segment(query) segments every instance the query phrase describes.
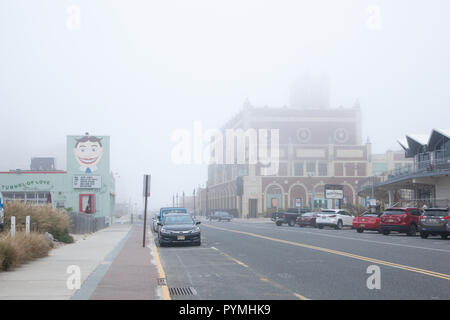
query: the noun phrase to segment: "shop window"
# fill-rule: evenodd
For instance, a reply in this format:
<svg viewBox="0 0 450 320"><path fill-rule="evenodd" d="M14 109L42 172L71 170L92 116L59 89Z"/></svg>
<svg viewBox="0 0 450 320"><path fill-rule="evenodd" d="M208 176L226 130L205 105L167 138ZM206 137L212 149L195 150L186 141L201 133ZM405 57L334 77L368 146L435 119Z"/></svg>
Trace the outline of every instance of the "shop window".
<svg viewBox="0 0 450 320"><path fill-rule="evenodd" d="M95 194L80 194L79 199L79 204L80 206L79 211L83 213L92 214L96 212Z"/></svg>

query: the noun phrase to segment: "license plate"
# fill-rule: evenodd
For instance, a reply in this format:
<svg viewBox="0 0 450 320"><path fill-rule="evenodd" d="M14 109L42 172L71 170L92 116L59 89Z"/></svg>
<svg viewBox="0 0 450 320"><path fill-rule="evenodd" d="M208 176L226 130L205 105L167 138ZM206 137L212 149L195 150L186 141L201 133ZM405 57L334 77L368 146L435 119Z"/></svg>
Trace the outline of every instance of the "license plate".
<svg viewBox="0 0 450 320"><path fill-rule="evenodd" d="M388 222L394 222L394 220L393 219L389 219Z"/></svg>
<svg viewBox="0 0 450 320"><path fill-rule="evenodd" d="M441 222L439 220L435 219L430 219L425 221L428 223L431 224L438 224Z"/></svg>
<svg viewBox="0 0 450 320"><path fill-rule="evenodd" d="M179 235L178 237L177 235L177 240L185 240L185 236L183 235Z"/></svg>
<svg viewBox="0 0 450 320"><path fill-rule="evenodd" d="M365 227L365 224L360 224L360 227Z"/></svg>

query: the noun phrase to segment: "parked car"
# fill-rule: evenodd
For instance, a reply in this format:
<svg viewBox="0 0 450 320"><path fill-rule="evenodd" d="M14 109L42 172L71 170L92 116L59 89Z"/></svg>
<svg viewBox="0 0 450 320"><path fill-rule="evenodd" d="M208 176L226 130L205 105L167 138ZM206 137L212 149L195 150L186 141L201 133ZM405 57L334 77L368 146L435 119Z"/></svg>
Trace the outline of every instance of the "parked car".
<svg viewBox="0 0 450 320"><path fill-rule="evenodd" d="M188 214L177 214L173 213L165 216L162 222L158 222L159 227L158 234L158 242L160 246L171 244L180 243L190 243L196 245L201 245L201 231L198 225L202 222L198 221L197 222Z"/></svg>
<svg viewBox="0 0 450 320"><path fill-rule="evenodd" d="M152 229L156 234L158 231L158 224L157 224L159 220L159 214L155 214L152 218Z"/></svg>
<svg viewBox="0 0 450 320"><path fill-rule="evenodd" d="M419 230L421 238L426 238L430 235L440 235L442 239L446 239L450 233L450 213L448 208L430 208L425 210L423 215L419 217Z"/></svg>
<svg viewBox="0 0 450 320"><path fill-rule="evenodd" d="M341 209L322 209L318 214L316 218L316 224L319 229L323 229L326 226L333 227L336 229L341 229L345 226L349 226L352 227L353 219L354 218L348 211Z"/></svg>
<svg viewBox="0 0 450 320"><path fill-rule="evenodd" d="M302 214L297 218L296 223L301 227L309 226L316 227L316 223L317 213L313 212L307 212Z"/></svg>
<svg viewBox="0 0 450 320"><path fill-rule="evenodd" d="M405 233L409 236L413 236L416 235L418 229L419 219L422 213L419 208L389 208L383 212L380 218L380 230L383 235L389 235L391 231L397 231L395 232Z"/></svg>
<svg viewBox="0 0 450 320"><path fill-rule="evenodd" d="M371 212L367 211L369 212L365 212L360 216L358 216L354 217L353 222L353 227L358 233L362 233L365 230L373 231L377 231L380 232L380 217L382 214L382 212Z"/></svg>
<svg viewBox="0 0 450 320"><path fill-rule="evenodd" d="M306 213L308 209L302 208L290 208L285 211L281 211L275 212L272 215L272 221L275 221L276 225L280 226L287 223L290 226L295 226L297 219L302 213Z"/></svg>
<svg viewBox="0 0 450 320"><path fill-rule="evenodd" d="M222 221L230 221L232 220L232 216L227 212L223 211L216 211L211 215L210 215L208 219L211 221L215 220Z"/></svg>

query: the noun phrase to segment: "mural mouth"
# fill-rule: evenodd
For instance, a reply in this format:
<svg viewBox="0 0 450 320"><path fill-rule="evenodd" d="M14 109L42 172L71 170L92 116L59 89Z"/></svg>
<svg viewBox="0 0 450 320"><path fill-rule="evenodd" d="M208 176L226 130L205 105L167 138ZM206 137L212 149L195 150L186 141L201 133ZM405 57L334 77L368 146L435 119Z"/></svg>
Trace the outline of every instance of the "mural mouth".
<svg viewBox="0 0 450 320"><path fill-rule="evenodd" d="M93 157L95 158L79 158L80 162L84 163L82 164L87 164L87 165L95 163L97 161L98 157Z"/></svg>

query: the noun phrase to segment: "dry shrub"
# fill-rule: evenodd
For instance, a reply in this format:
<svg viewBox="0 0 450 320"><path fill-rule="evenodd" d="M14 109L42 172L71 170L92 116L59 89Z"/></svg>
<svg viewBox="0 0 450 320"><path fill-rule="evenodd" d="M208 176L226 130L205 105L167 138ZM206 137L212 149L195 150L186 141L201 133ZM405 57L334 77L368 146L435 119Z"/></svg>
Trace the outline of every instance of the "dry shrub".
<svg viewBox="0 0 450 320"><path fill-rule="evenodd" d="M25 230L26 216L30 216L30 229L42 233L48 232L65 234L69 232L70 222L70 218L64 210L56 209L50 205L34 205L15 201L6 203L4 209L6 226L5 229L9 228L11 215L16 217L16 226L18 230Z"/></svg>
<svg viewBox="0 0 450 320"><path fill-rule="evenodd" d="M30 261L37 258L45 257L51 249L51 245L46 236L41 234L32 232L29 234L22 232L17 232L14 238L9 236L0 238L0 271L5 271Z"/></svg>

